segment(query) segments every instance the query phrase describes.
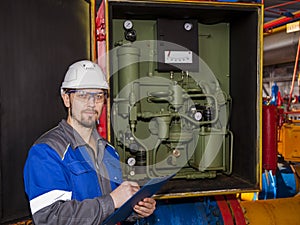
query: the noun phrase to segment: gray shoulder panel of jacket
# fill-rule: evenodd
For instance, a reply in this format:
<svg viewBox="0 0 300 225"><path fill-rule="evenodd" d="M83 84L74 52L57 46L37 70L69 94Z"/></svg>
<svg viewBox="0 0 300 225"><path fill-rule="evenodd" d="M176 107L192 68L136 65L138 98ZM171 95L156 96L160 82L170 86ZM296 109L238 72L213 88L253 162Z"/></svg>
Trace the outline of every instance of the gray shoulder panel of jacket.
<svg viewBox="0 0 300 225"><path fill-rule="evenodd" d="M58 201L36 212L33 216L33 220L35 225L92 225L98 225L102 223L108 216L114 212L114 204L112 199L110 195L104 195L106 196L99 197L92 199L88 199L81 201L72 200L68 201Z"/></svg>
<svg viewBox="0 0 300 225"><path fill-rule="evenodd" d="M67 148L69 144L69 143L65 134L62 129L58 126L50 130L39 138L35 143L36 144L41 144L43 143L48 145L53 149L59 154L62 159Z"/></svg>

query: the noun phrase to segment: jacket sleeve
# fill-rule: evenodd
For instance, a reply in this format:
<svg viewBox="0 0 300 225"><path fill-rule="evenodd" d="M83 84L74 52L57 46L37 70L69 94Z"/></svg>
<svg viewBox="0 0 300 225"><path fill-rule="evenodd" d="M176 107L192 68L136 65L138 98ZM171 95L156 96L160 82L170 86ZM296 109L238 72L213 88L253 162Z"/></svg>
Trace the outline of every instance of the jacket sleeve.
<svg viewBox="0 0 300 225"><path fill-rule="evenodd" d="M75 225L82 224L86 225L101 224L102 221L114 211L114 204L110 194L98 197L88 198L79 201L72 198L72 181L69 176L62 159L56 152L48 146L43 144L43 145L34 145L29 152L27 160L24 169L24 180L25 190L28 197L34 223L37 225L47 224L48 225Z"/></svg>
<svg viewBox="0 0 300 225"><path fill-rule="evenodd" d="M36 225L76 225L80 224L89 225L98 225L102 223L106 217L110 215L114 210L114 206L113 201L109 194L105 196L93 199L89 199L81 201L72 200L68 201L55 201L52 205L45 207L33 214L33 220Z"/></svg>

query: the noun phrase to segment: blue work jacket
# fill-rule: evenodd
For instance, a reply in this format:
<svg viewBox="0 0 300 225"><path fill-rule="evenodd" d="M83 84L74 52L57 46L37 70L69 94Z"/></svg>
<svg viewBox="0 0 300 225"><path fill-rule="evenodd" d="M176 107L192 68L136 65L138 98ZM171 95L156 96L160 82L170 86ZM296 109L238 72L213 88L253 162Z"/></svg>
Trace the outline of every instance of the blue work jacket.
<svg viewBox="0 0 300 225"><path fill-rule="evenodd" d="M114 211L114 206L109 193L117 187L122 181L122 175L119 158L118 154L112 146L100 137L95 128L91 136L96 140L97 150L97 154L87 145L76 131L63 119L59 125L46 133L40 138L36 142L30 149L24 169L24 176L25 190L29 199L32 215L39 215L39 212L43 212L43 217L51 215L57 215L57 210L63 212L61 205L58 207L59 204L69 204L67 208L71 208L70 216L72 216L78 220L86 217L93 218L98 223ZM98 212L99 204L103 214L102 219ZM95 206L95 215L90 215L93 208ZM87 204L82 204L81 201L89 200ZM59 224L57 220L52 224ZM96 218L100 217L99 222Z"/></svg>

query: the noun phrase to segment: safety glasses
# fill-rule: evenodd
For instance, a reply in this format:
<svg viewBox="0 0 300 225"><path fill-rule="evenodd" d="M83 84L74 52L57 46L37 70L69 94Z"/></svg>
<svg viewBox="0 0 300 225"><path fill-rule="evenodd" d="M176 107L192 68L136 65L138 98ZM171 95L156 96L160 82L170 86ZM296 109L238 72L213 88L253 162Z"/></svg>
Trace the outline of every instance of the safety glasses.
<svg viewBox="0 0 300 225"><path fill-rule="evenodd" d="M95 92L90 92L83 90L69 90L65 93L68 94L74 93L75 98L76 98L80 101L86 103L92 98L94 99L95 103L103 103L106 97L106 95L107 93L103 91Z"/></svg>

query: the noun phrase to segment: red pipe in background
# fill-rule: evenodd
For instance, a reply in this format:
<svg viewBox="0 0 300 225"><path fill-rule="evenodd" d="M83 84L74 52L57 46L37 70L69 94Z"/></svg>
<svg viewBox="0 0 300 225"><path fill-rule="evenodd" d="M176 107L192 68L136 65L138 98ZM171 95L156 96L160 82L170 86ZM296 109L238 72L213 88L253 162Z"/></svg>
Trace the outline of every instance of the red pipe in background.
<svg viewBox="0 0 300 225"><path fill-rule="evenodd" d="M266 170L272 170L274 176L277 168L277 106L275 105L263 105L263 111L262 120L263 118L262 127L262 150L263 158L262 156L263 169Z"/></svg>
<svg viewBox="0 0 300 225"><path fill-rule="evenodd" d="M104 104L102 113L100 117L98 127L97 125L97 130L101 137L104 137L102 138L107 139L107 117L106 119L107 115L107 104Z"/></svg>
<svg viewBox="0 0 300 225"><path fill-rule="evenodd" d="M271 30L278 27L282 26L288 23L293 22L300 20L300 11L293 13L293 17L283 17L279 19L268 22L263 25L264 34Z"/></svg>
<svg viewBox="0 0 300 225"><path fill-rule="evenodd" d="M280 7L288 5L295 4L299 2L300 2L300 0L293 0L295 1L283 2L285 3L278 4L271 6L265 8L265 10L267 10Z"/></svg>
<svg viewBox="0 0 300 225"><path fill-rule="evenodd" d="M98 64L104 72L105 73L107 72L106 67L106 44L105 23L105 1L102 1L102 2L97 13L96 22L96 30L97 50L97 60ZM102 137L106 139L108 137L107 132L107 104L104 104L104 105L101 116L100 115L99 123L97 127L98 132ZM108 75L107 78L109 78Z"/></svg>

